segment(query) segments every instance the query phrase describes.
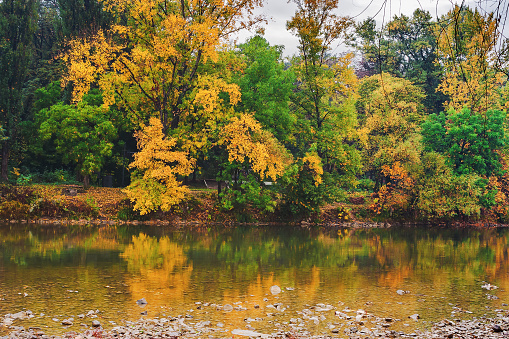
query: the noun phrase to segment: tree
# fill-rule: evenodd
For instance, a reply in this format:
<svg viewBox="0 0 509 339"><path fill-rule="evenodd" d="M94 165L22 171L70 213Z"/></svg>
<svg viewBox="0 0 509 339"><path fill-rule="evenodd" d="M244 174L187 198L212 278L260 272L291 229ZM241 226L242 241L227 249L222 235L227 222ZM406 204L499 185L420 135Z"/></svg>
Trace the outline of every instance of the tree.
<svg viewBox="0 0 509 339"><path fill-rule="evenodd" d="M450 109L447 113L433 114L423 123L422 128L423 143L426 151L433 151L445 156L448 163L457 175L468 174L476 174L487 177L501 175L501 153L507 145L508 141L505 131L506 112L496 110L488 110L485 115L473 114L469 109L465 108L460 112Z"/></svg>
<svg viewBox="0 0 509 339"><path fill-rule="evenodd" d="M112 154L113 142L117 137L117 128L113 125L111 114L109 108L89 105L85 102L81 102L76 106L59 103L52 106L39 112L39 118L42 122L40 126L40 132L44 140L52 139L56 145L56 151L63 155L62 160L66 163L74 163L79 174L83 175L85 187L88 187L90 182L90 176L100 171L105 162Z"/></svg>
<svg viewBox="0 0 509 339"><path fill-rule="evenodd" d="M111 13L104 10L102 1L98 0L56 0L56 6L58 9L58 18L55 23L56 32L61 41L65 39L74 38L78 36L82 36L94 34L100 29L107 29L113 22L113 18Z"/></svg>
<svg viewBox="0 0 509 339"><path fill-rule="evenodd" d="M376 29L376 23L373 17L355 25L355 34L349 39L349 43L358 49L362 54L365 61L364 66L369 75L376 73L386 72L394 76L407 79L417 86L422 88L426 96L423 102L424 106L431 112L440 110L445 99L444 95L436 90L441 80L441 67L437 60L437 43L433 28L436 23L432 19L430 13L417 8L410 17L404 15L396 16L379 30Z"/></svg>
<svg viewBox="0 0 509 339"><path fill-rule="evenodd" d="M135 169L131 183L124 191L133 203L135 203L134 208L140 211L141 215L160 209L167 212L173 205L183 200L188 189L180 184L178 180L178 175L189 175L192 171L195 159L189 159L187 152L180 151L176 150L177 139L165 136L162 124L159 119L152 117L148 126L144 126L135 135L138 141L138 148L141 150L135 156L135 161L129 166Z"/></svg>
<svg viewBox="0 0 509 339"><path fill-rule="evenodd" d="M235 107L238 112L253 112L256 119L279 140L287 144L291 143L295 120L295 116L290 112L289 101L294 88L295 76L291 69L287 69L281 60L282 46L270 46L266 39L260 36L254 36L245 43L238 46L240 56L245 64L237 81L242 93L242 101Z"/></svg>
<svg viewBox="0 0 509 339"><path fill-rule="evenodd" d="M423 91L408 80L394 77L386 73L382 73L368 77L362 79L359 88L359 99L357 103L360 125L359 131L358 131L365 171L374 178L377 187L386 182L389 178L384 174L383 167L391 168L395 162L399 162L403 165L418 161L420 154L420 140L419 128L424 119L424 107L422 103L424 96Z"/></svg>
<svg viewBox="0 0 509 339"><path fill-rule="evenodd" d="M1 180L5 182L8 178L8 166L12 148L17 139L18 127L23 109L23 89L33 49L32 44L37 22L37 0L5 0L0 3L0 123L5 132L5 137L1 144L2 149Z"/></svg>
<svg viewBox="0 0 509 339"><path fill-rule="evenodd" d="M294 33L299 39L300 56L294 58L292 66L297 77L297 87L292 98L292 108L297 115L296 132L296 149L299 157L306 157L306 153L316 152L323 170L331 175L324 176L325 180L320 184L331 189L336 186L355 182L355 175L359 168L358 154L353 146L354 130L357 123L353 103L357 79L351 66L352 54L336 57L330 55L331 47L343 37L351 23L349 18L336 16L334 12L338 5L338 0L295 0L297 11L291 20L287 22L287 29ZM331 190L323 189L324 197L332 194ZM300 166L300 170L305 170L306 166Z"/></svg>
<svg viewBox="0 0 509 339"><path fill-rule="evenodd" d="M68 66L65 82L73 84L74 102L78 101L94 82L102 90L106 106L114 104L126 112L134 126L144 126L150 120L150 126L155 126L152 117L159 118L162 128L161 134L175 140L172 149L190 157L187 163L191 168L195 163L196 156L207 153L204 149L212 147L214 141L208 139L235 114L232 107L240 101L240 91L236 84L229 82L228 75L219 71L228 53L221 51L223 44L233 32L253 26L262 19L252 16L254 8L261 4L262 0L194 1L122 1L106 0L103 6L112 13L122 13L123 20L107 30L100 30L95 36L73 40L63 58ZM143 211L149 211L159 206L164 209L181 198L184 194L169 195L182 191L177 178L169 169L156 174L169 176L165 179L148 174L147 160L133 163L143 175L138 176L128 190L132 200L138 193L140 199L135 206ZM154 132L146 134L140 146L153 144L145 139L155 137L154 142L163 138ZM175 169L176 173L182 175L181 171ZM152 188L155 194L148 194Z"/></svg>
<svg viewBox="0 0 509 339"><path fill-rule="evenodd" d="M495 69L497 55L495 50L501 38L498 29L498 20L493 13L484 15L475 10L456 5L443 19L441 24L436 27L439 61L442 65L445 74L437 90L447 95L449 99L445 104L445 108L454 108L457 112L466 107L474 114L482 114L491 109L501 109L505 103L501 102L501 88L506 78L503 73Z"/></svg>
<svg viewBox="0 0 509 339"><path fill-rule="evenodd" d="M261 19L252 18L252 12L255 7L261 4L261 0L199 1L131 1L124 0L120 1L106 0L104 4L106 9L112 13L121 12L127 19L121 24L113 25L111 29L104 31L100 30L97 35L72 41L68 52L62 56L69 68L64 81L74 83L74 100L78 101L95 81L104 92L105 103L109 105L115 103L130 113L132 119L138 123L146 122L150 116L157 116L161 121L165 134L168 129L175 129L199 117L210 118L221 99L219 93L227 93L232 104L239 102L240 95L236 86L225 82L219 74L202 74L201 69L206 62L218 60L218 50L225 39L241 28L250 27Z"/></svg>

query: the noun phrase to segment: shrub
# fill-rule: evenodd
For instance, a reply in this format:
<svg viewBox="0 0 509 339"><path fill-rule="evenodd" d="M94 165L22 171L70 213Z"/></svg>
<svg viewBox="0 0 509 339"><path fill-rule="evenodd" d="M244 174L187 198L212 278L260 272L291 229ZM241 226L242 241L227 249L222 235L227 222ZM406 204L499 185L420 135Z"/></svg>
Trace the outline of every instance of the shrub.
<svg viewBox="0 0 509 339"><path fill-rule="evenodd" d="M27 219L29 215L30 205L22 203L18 201L4 201L0 203L0 218L7 219L16 220Z"/></svg>

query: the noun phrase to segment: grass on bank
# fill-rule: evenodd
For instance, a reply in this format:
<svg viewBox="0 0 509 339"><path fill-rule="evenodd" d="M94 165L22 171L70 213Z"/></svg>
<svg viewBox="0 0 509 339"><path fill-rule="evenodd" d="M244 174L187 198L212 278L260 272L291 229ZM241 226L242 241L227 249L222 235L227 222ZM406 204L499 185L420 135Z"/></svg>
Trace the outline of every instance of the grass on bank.
<svg viewBox="0 0 509 339"><path fill-rule="evenodd" d="M279 210L274 213L263 213L252 208L246 208L241 211L226 211L220 208L217 199L217 191L213 189L193 188L185 201L173 207L170 212L155 212L143 217L133 210L133 205L127 198L120 188L96 187L92 186L85 190L81 185L47 184L33 184L29 185L0 185L0 219L5 220L53 219L86 220L94 219L127 221L132 220L165 220L171 222L185 221L202 223L213 222L224 223L247 222L278 222L299 221L303 218L280 214ZM308 222L328 223L347 222L354 220L367 220L369 216L369 206L370 202L369 193L356 192L349 195L348 200L342 203L336 203L325 206L320 214L304 218Z"/></svg>

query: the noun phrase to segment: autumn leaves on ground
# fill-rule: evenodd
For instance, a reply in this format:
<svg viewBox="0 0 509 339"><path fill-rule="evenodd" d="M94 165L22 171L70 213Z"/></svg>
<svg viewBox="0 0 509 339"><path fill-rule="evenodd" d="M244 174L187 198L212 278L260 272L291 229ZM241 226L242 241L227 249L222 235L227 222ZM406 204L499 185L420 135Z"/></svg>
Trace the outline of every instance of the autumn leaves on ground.
<svg viewBox="0 0 509 339"><path fill-rule="evenodd" d="M136 222L166 224L171 223L195 223L206 224L210 223L229 224L241 222L256 223L273 223L302 222L301 218L293 219L278 213L268 213L252 208L235 213L220 208L217 197L217 191L208 189L191 190L179 204L174 206L168 211L164 212L160 211L143 216L134 209L126 194L120 188L98 187L90 187L86 189L78 185L33 185L29 186L0 186L2 201L0 205L0 220L14 221L80 223L111 223ZM315 215L313 219L306 219L305 222L319 222L325 224L352 221L360 216L355 214L361 210L367 213L367 208L362 197L352 198L352 204L330 204L324 207L319 215Z"/></svg>
<svg viewBox="0 0 509 339"><path fill-rule="evenodd" d="M0 2L0 103L1 181L19 186L4 186L0 208L5 219L37 216L136 219L179 219L204 221L323 220L325 216L343 220L351 218L437 220L486 220L502 223L509 222L509 160L506 111L509 106L507 50L501 31L499 13L456 5L436 20L427 12L417 9L411 16L397 15L380 28L372 18L361 22L339 15L340 0L291 0L298 8L285 26L298 40L298 55L284 57L283 46L272 46L263 36L264 17L256 16L263 0L197 0L181 1L109 0L69 1L4 0ZM39 178L57 173L77 178L85 188L107 176L119 189L113 190L114 202L94 186L73 197L31 184L48 183ZM187 184L209 179L225 183L219 193L192 191ZM249 28L254 35L242 43L231 42L235 32ZM352 51L337 55L338 45Z"/></svg>

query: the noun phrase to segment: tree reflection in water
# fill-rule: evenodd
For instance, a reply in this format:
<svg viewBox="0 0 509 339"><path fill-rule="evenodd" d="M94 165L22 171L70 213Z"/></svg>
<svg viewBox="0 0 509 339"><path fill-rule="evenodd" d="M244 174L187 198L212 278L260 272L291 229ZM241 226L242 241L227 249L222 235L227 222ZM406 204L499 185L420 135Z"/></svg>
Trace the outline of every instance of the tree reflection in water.
<svg viewBox="0 0 509 339"><path fill-rule="evenodd" d="M425 228L354 230L308 230L297 228L252 228L183 230L160 227L73 227L53 228L22 225L6 225L0 228L0 288L6 301L0 301L0 314L11 313L26 308L36 313L44 313L48 316L33 320L34 324L60 327L50 321L57 308L59 314L75 315L100 308L103 320L137 319L145 309L149 316L192 314L197 318L221 321L229 328L245 328L244 317L267 317L267 313L278 312L263 306L280 302L287 308L278 321L297 316L295 312L318 303L328 303L341 309L345 307L364 309L379 316L389 316L404 319L410 314L419 313L422 319L435 320L450 316L454 305L480 316L486 312L486 306L498 308L508 299L509 281L505 278L509 272L508 237L509 231L505 229L477 230L454 230ZM224 312L195 304L196 302L234 305L247 309L242 311ZM488 292L480 288L484 280L501 287L497 290ZM283 292L276 296L270 294L271 285L282 286ZM135 302L145 297L149 305L142 310ZM401 296L395 292L399 289L412 292ZM487 293L501 298L493 300L488 298ZM455 313L454 317L470 315ZM286 287L296 288L289 292Z"/></svg>

